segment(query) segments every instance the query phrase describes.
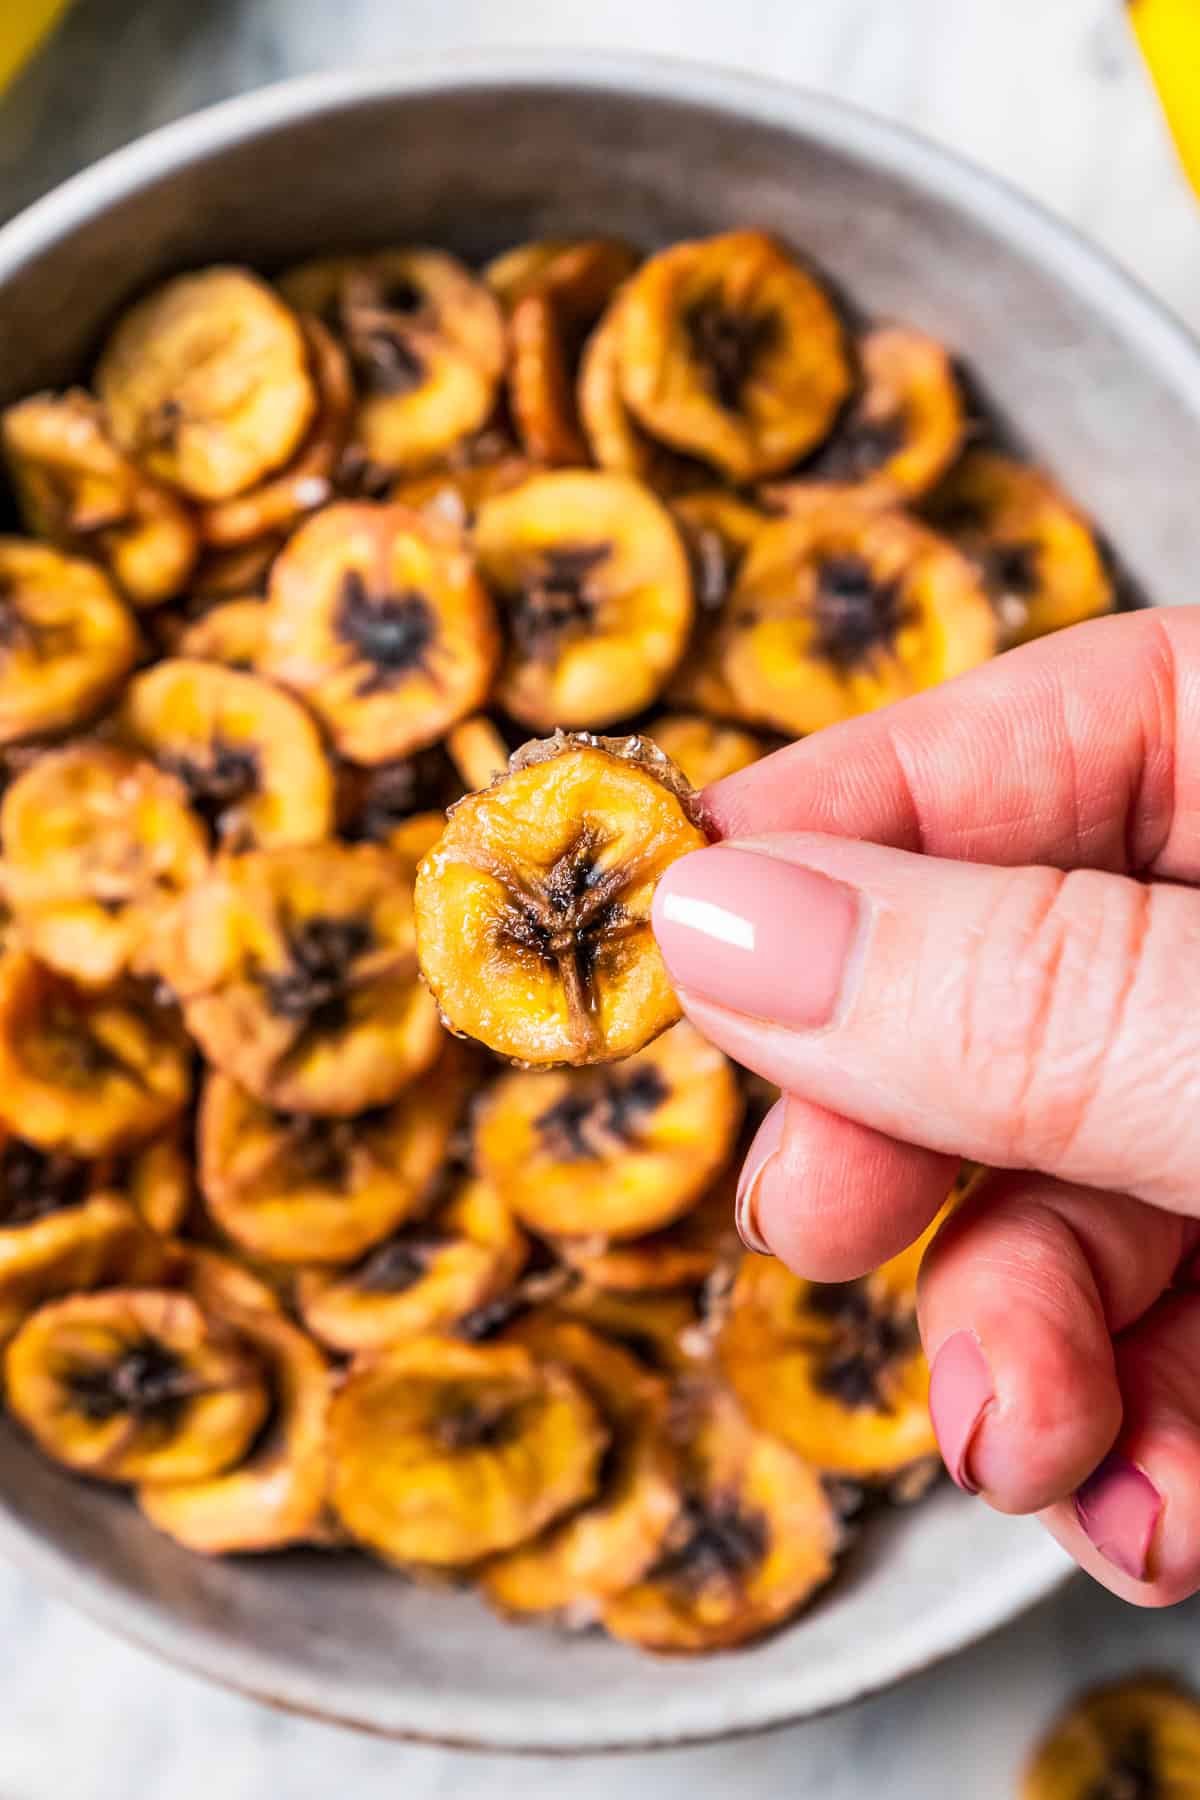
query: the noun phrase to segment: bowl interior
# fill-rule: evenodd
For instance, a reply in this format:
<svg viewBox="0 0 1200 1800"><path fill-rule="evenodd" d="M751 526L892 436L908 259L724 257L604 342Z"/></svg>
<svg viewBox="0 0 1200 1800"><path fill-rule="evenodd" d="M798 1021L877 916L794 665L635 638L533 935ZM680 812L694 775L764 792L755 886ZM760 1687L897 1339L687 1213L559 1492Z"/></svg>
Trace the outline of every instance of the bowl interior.
<svg viewBox="0 0 1200 1800"><path fill-rule="evenodd" d="M1189 594L1195 470L1200 466L1200 357L1188 339L1108 265L1007 191L903 134L806 96L697 72L589 60L581 70L523 60L296 84L217 109L122 152L0 233L0 401L84 372L107 322L125 297L168 270L229 257L268 266L323 249L409 239L448 244L473 258L530 235L615 231L645 244L751 222L780 232L809 253L867 312L923 325L958 351L1025 443L1101 522L1125 569L1149 599L1166 603ZM768 1643L714 1662L652 1662L607 1641L502 1626L470 1595L419 1589L368 1563L316 1554L205 1564L154 1533L124 1500L65 1479L0 1424L0 1547L8 1547L118 1628L192 1667L287 1705L384 1730L484 1745L557 1749L674 1742L751 1728L839 1704L944 1655L1019 1610L1058 1580L1065 1562L1031 1523L1003 1520L947 1491L873 1526L833 1589L803 1621Z"/></svg>

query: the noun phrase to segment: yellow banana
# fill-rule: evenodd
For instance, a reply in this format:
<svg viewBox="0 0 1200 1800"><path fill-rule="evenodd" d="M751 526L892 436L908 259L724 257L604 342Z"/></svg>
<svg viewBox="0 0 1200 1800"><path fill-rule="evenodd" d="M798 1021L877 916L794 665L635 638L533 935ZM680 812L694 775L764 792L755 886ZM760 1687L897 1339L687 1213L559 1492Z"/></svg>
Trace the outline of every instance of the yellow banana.
<svg viewBox="0 0 1200 1800"><path fill-rule="evenodd" d="M1135 35L1155 84L1182 162L1194 189L1200 194L1200 0L1128 0L1128 8Z"/></svg>

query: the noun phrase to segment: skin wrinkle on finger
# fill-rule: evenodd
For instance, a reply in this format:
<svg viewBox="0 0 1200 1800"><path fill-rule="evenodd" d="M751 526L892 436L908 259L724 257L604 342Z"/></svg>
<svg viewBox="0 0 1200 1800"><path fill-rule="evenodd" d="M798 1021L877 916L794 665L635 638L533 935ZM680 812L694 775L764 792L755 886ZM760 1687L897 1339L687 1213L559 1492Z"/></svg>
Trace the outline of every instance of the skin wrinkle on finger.
<svg viewBox="0 0 1200 1800"><path fill-rule="evenodd" d="M1145 869L1179 880L1200 875L1200 753L1200 688L1200 608L1116 615L1023 647L947 684L875 714L841 724L777 753L709 789L705 800L715 826L725 836L745 837L766 830L815 830L973 861Z"/></svg>

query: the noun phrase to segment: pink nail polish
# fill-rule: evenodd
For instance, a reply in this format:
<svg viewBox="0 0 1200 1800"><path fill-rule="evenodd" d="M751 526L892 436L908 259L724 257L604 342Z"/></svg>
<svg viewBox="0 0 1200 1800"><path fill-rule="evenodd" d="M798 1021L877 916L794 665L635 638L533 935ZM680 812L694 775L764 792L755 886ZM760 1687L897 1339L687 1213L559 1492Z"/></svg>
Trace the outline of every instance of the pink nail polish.
<svg viewBox="0 0 1200 1800"><path fill-rule="evenodd" d="M763 1173L778 1152L786 1122L786 1100L781 1098L770 1109L756 1133L745 1158L737 1186L735 1202L735 1225L742 1242L748 1250L761 1255L773 1254L757 1226L757 1199Z"/></svg>
<svg viewBox="0 0 1200 1800"><path fill-rule="evenodd" d="M1163 1508L1162 1496L1142 1470L1119 1453L1113 1451L1078 1490L1074 1501L1076 1517L1088 1538L1108 1561L1134 1580L1146 1580L1151 1543Z"/></svg>
<svg viewBox="0 0 1200 1800"><path fill-rule="evenodd" d="M943 1459L955 1483L969 1494L979 1491L968 1470L971 1445L985 1412L995 1397L992 1377L977 1337L969 1330L959 1330L944 1341L935 1358L931 1370L929 1402L931 1416Z"/></svg>
<svg viewBox="0 0 1200 1800"><path fill-rule="evenodd" d="M682 989L747 1016L771 1019L802 1030L821 1027L833 1016L858 928L860 905L856 892L824 875L768 855L718 846L689 854L671 865L661 879L654 900L654 930L673 982Z"/></svg>

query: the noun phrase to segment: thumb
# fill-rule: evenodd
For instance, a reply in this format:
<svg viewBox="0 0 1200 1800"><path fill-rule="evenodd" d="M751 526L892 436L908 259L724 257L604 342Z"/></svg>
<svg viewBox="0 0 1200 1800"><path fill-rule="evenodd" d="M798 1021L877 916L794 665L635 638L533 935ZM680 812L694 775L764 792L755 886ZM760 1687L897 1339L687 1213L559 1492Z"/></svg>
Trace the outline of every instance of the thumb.
<svg viewBox="0 0 1200 1800"><path fill-rule="evenodd" d="M803 833L727 843L688 855L670 866L656 891L654 928L671 976L693 1021L729 1054L786 1090L903 1141L1001 1166L1036 1168L1087 1185L1124 1190L1180 1212L1200 1213L1200 1015L1190 974L1200 968L1200 894L1093 871L993 867L937 859L861 842Z"/></svg>

